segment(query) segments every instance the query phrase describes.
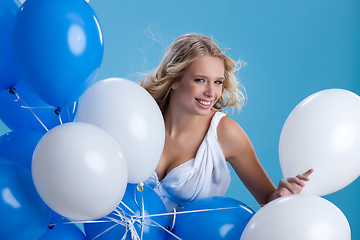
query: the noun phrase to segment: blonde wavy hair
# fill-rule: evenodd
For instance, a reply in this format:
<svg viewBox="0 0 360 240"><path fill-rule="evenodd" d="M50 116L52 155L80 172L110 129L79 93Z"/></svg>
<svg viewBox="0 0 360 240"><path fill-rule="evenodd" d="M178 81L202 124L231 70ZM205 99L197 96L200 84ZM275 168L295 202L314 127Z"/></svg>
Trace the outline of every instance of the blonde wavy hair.
<svg viewBox="0 0 360 240"><path fill-rule="evenodd" d="M192 62L193 62L200 57L208 55L218 57L224 61L225 73L222 94L218 101L212 108L216 111L221 111L225 107L237 108L239 111L245 102L245 97L242 91L239 90L238 86L238 82L234 74L238 70L237 66L237 62L226 56L223 51L219 48L213 40L203 35L192 33L194 34L186 34L179 37L173 42L167 50L161 62L157 68L139 83L153 96L163 113L165 112L169 102L172 83L180 80Z"/></svg>

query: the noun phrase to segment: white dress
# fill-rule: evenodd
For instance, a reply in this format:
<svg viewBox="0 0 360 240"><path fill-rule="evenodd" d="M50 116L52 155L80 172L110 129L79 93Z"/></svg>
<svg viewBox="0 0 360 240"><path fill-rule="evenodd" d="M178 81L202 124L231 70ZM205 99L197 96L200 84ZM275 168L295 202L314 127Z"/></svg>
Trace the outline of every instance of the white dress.
<svg viewBox="0 0 360 240"><path fill-rule="evenodd" d="M198 199L214 196L224 196L229 186L231 179L229 170L221 147L217 138L217 127L221 118L227 115L221 112L216 112L213 117L207 133L194 158L180 165L173 169L166 175L162 181L159 181L156 172L154 171L151 177L144 182L146 184L152 188L162 199L166 207L168 212L173 212L174 208L178 211L188 204Z"/></svg>

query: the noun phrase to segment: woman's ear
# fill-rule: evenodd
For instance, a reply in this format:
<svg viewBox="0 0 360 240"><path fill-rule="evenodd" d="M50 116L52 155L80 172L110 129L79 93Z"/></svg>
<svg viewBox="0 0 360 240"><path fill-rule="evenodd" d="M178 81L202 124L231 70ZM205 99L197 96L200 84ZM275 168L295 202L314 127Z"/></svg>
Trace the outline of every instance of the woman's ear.
<svg viewBox="0 0 360 240"><path fill-rule="evenodd" d="M178 81L175 81L171 86L172 91L173 90L176 90L178 86Z"/></svg>

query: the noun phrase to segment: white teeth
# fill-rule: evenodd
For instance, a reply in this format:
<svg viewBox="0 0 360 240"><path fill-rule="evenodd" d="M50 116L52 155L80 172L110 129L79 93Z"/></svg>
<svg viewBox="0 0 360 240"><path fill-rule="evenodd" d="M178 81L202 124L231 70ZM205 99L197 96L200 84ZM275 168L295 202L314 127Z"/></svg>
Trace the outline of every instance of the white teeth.
<svg viewBox="0 0 360 240"><path fill-rule="evenodd" d="M199 103L203 104L201 105L206 105L206 106L211 104L211 100L210 102L208 101L199 100Z"/></svg>

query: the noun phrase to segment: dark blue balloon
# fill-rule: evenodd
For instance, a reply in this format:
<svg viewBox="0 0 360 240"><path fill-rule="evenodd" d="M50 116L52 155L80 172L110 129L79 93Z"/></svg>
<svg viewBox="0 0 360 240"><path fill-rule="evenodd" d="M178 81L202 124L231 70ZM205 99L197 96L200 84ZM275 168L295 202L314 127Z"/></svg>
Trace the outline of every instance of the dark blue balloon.
<svg viewBox="0 0 360 240"><path fill-rule="evenodd" d="M33 183L30 171L24 167L14 163L8 162L4 160L0 160L0 223L0 239L22 240L25 239L38 239L47 229L49 222L49 210L38 194Z"/></svg>
<svg viewBox="0 0 360 240"><path fill-rule="evenodd" d="M12 39L12 35L17 12L19 8L15 0L0 0L0 36L1 34L0 41L0 89L7 89L15 85L19 80L19 78L16 72L14 64L13 55L11 51Z"/></svg>
<svg viewBox="0 0 360 240"><path fill-rule="evenodd" d="M64 223L62 224L50 225L48 229L39 239L40 240L85 240L86 238L84 234L75 224Z"/></svg>
<svg viewBox="0 0 360 240"><path fill-rule="evenodd" d="M38 143L44 134L39 132L34 131L22 130L15 130L0 136L0 158L4 158L10 160L8 161L14 162L20 164L30 170L31 170L31 165L33 153Z"/></svg>
<svg viewBox="0 0 360 240"><path fill-rule="evenodd" d="M143 207L145 211L145 215L149 215L167 213L165 206L159 196L149 187L145 186L142 192L138 192L136 184L128 184L125 194L122 200L124 204L132 210L127 209L121 202L118 208L122 208L119 211L124 213L128 220L135 216L141 216ZM145 218L145 223L139 224L140 218L133 218L135 220L134 226L138 235L141 236L141 232L143 229L143 239L165 239L168 234L165 230L155 224L155 222L165 228L170 224L168 216L160 216L156 217L149 217ZM85 233L88 238L91 239L97 236L110 228L111 229L95 239L102 240L116 240L121 239L126 233L126 227L115 222L107 222L105 223L88 223L84 224ZM116 216L117 212L115 211L107 217L114 218L118 221L121 221L120 217ZM130 231L127 232L126 239L128 240L132 240ZM105 218L100 220L109 221ZM122 221L125 225L127 221ZM141 225L144 227L141 231Z"/></svg>
<svg viewBox="0 0 360 240"><path fill-rule="evenodd" d="M38 131L46 133L46 129L41 125L40 120L48 130L60 124L73 121L77 108L76 102L61 108L59 113L61 118L55 112L56 108L52 107L39 98L23 81L21 81L14 86L15 91L21 99L19 99L15 94L11 94L9 90L0 90L0 118L7 127L13 130L17 129ZM35 109L31 109L24 108L25 104L30 107ZM33 115L35 114L38 118L38 119Z"/></svg>
<svg viewBox="0 0 360 240"><path fill-rule="evenodd" d="M14 28L13 43L13 49L16 66L22 80L28 84L44 101L53 106L62 107L70 104L77 100L80 96L92 82L97 74L102 61L103 53L103 38L98 20L93 10L87 2L83 0L27 0L18 12Z"/></svg>
<svg viewBox="0 0 360 240"><path fill-rule="evenodd" d="M175 225L173 232L175 235L183 239L227 239L231 240L240 238L245 227L255 212L243 203L235 199L224 197L211 197L196 201L185 207L181 212L209 209L219 209L219 210L178 214L175 219ZM219 208L229 208L222 210ZM168 238L172 240L176 238Z"/></svg>

